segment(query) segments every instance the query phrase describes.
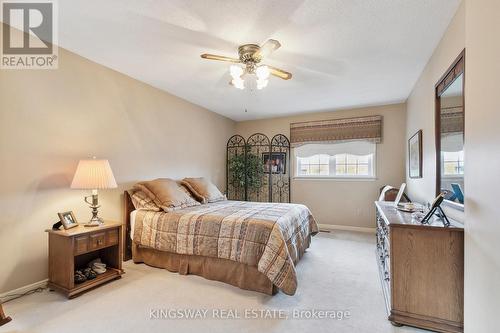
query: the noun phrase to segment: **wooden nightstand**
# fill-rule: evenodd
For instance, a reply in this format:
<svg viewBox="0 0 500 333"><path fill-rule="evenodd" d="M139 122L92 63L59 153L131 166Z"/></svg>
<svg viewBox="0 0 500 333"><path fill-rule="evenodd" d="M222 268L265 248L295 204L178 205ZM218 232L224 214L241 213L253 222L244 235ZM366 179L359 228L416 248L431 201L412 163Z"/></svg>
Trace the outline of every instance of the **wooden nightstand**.
<svg viewBox="0 0 500 333"><path fill-rule="evenodd" d="M49 234L49 288L61 292L69 298L73 298L83 292L109 281L120 278L124 272L122 269L122 224L118 222L106 221L102 226L96 227L85 227L82 225L66 230L55 230L49 229L45 231ZM74 273L76 269L84 269L90 261L99 257L107 266L107 271L93 279L78 284L74 282Z"/></svg>

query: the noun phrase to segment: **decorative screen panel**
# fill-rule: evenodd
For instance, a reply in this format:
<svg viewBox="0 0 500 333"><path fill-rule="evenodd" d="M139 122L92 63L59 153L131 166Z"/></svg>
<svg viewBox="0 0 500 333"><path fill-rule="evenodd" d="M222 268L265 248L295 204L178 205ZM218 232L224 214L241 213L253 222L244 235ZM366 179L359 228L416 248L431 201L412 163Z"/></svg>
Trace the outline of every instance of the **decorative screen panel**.
<svg viewBox="0 0 500 333"><path fill-rule="evenodd" d="M287 137L281 134L278 134L273 137L271 141L271 162L269 163L271 167L271 201L273 202L290 203L290 166L291 162L290 157L290 143Z"/></svg>
<svg viewBox="0 0 500 333"><path fill-rule="evenodd" d="M270 140L265 134L257 133L250 136L247 141L247 201L260 202L270 202L270 173L265 171L264 158L270 153Z"/></svg>
<svg viewBox="0 0 500 333"><path fill-rule="evenodd" d="M290 142L286 136L281 134L274 136L272 140L262 133L258 133L251 135L246 141L241 135L235 135L230 138L227 144L226 177L226 193L229 200L249 201L260 202L290 202Z"/></svg>
<svg viewBox="0 0 500 333"><path fill-rule="evenodd" d="M239 135L234 135L228 140L227 147L226 179L226 194L229 200L235 200L242 201L246 200L246 178L244 173L244 169L246 164L246 157L245 150L246 144L244 138Z"/></svg>

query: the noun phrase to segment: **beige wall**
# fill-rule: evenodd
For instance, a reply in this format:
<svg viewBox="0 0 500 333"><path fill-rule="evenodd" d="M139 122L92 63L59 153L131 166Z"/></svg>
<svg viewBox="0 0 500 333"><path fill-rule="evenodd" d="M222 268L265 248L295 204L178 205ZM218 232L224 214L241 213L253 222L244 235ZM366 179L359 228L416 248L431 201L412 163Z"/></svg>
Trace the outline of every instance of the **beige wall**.
<svg viewBox="0 0 500 333"><path fill-rule="evenodd" d="M465 180L466 188L465 225L466 229L465 242L465 332L476 333L496 332L500 326L500 247L500 210L498 190L500 186L500 179L498 175L500 168L500 106L498 95L500 76L500 45L498 37L500 33L500 0L466 0L466 60L465 129L466 151L466 173Z"/></svg>
<svg viewBox="0 0 500 333"><path fill-rule="evenodd" d="M465 214L455 212L455 217L464 220L465 228L465 332L483 333L495 331L500 324L498 313L500 305L500 244L498 240L500 232L498 197L497 190L500 186L500 177L496 176L500 170L499 129L500 117L498 99L498 83L500 76L500 45L496 38L500 33L500 25L498 18L500 3L495 0L464 0L455 17L434 53L407 101L407 138L421 127L424 131L424 179L408 180L409 194L418 200L427 201L434 195L435 175L434 122L434 85L463 48L466 47L465 72L465 186L466 190Z"/></svg>
<svg viewBox="0 0 500 333"><path fill-rule="evenodd" d="M0 251L2 259L0 273L0 293L47 278L47 235L43 232L57 220L57 212L73 210L81 223L89 218L90 211L82 201L86 191L70 190L69 185L79 159L95 156L108 159L120 188L101 192L101 216L111 219L122 219L121 193L135 181L160 177L208 176L223 189L225 185L225 147L227 139L233 134L235 123L230 120L66 51L59 49L59 70L0 71L0 175L2 182L0 189Z"/></svg>
<svg viewBox="0 0 500 333"><path fill-rule="evenodd" d="M405 127L406 112L404 104L384 106L308 114L296 116L240 122L236 126L236 133L246 138L256 132L261 132L271 137L276 134L282 133L289 137L290 123L303 121L341 118L372 115L380 115L384 116L383 133L383 142L377 146L377 179L373 181L308 180L292 180L291 195L293 202L305 204L311 209L319 224L327 224L360 227L374 227L375 223L373 201L377 199L380 187L386 184L399 186L404 179Z"/></svg>
<svg viewBox="0 0 500 333"><path fill-rule="evenodd" d="M407 192L412 200L420 202L431 202L435 196L436 178L435 121L435 99L434 88L436 83L465 47L465 6L463 2L459 7L454 17L414 87L407 101L406 140L419 130L423 129L423 178L417 179L410 179L406 171ZM449 215L463 222L463 213L456 210L447 210ZM467 141L468 134L466 130L465 135ZM470 158L466 157L466 164ZM465 113L469 112L466 107ZM466 178L468 173L466 169Z"/></svg>

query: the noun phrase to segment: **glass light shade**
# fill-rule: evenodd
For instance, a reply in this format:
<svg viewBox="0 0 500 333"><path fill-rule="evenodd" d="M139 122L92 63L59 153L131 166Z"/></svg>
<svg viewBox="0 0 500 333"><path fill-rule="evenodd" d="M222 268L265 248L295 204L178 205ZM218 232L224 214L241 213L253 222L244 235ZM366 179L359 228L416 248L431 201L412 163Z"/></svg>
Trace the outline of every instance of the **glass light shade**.
<svg viewBox="0 0 500 333"><path fill-rule="evenodd" d="M261 80L265 80L269 77L270 73L269 68L266 66L265 65L257 67L256 72L257 77Z"/></svg>
<svg viewBox="0 0 500 333"><path fill-rule="evenodd" d="M116 188L117 184L110 166L108 160L101 160L93 159L91 160L80 160L77 167L74 177L71 184L71 188L78 189L90 189L94 190L101 189Z"/></svg>
<svg viewBox="0 0 500 333"><path fill-rule="evenodd" d="M237 65L231 65L230 68L230 75L235 79L236 79L240 78L243 73L243 68Z"/></svg>
<svg viewBox="0 0 500 333"><path fill-rule="evenodd" d="M269 80L265 79L266 80L260 79L258 80L257 81L257 89L261 90L261 89L265 88L268 84Z"/></svg>
<svg viewBox="0 0 500 333"><path fill-rule="evenodd" d="M240 78L234 78L231 82L235 88L242 89L246 88L245 87L244 84L244 80Z"/></svg>

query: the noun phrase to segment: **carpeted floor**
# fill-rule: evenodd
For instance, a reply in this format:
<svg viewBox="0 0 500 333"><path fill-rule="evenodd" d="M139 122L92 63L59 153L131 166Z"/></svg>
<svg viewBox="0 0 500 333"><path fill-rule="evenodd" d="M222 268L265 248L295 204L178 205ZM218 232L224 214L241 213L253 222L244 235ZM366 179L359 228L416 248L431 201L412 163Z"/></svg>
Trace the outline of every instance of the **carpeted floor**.
<svg viewBox="0 0 500 333"><path fill-rule="evenodd" d="M127 262L124 267L126 274L121 279L98 288L72 300L68 300L56 293L47 291L27 296L4 304L4 311L13 318L12 322L0 328L0 332L86 332L285 332L289 333L298 332L425 332L411 327L394 327L386 319L382 294L374 254L374 235L337 231L333 233L321 233L313 239L312 246L297 267L299 282L297 294L291 297L280 293L272 297L239 289L222 283L210 281L196 276L183 276L163 270ZM328 310L323 314L337 318L293 319L294 312L306 317L312 315L312 310ZM176 319L172 317L186 314L185 310L201 310L190 314L203 314L202 310L206 311L205 317L198 319Z"/></svg>

